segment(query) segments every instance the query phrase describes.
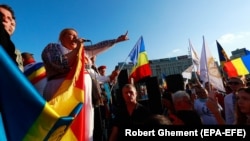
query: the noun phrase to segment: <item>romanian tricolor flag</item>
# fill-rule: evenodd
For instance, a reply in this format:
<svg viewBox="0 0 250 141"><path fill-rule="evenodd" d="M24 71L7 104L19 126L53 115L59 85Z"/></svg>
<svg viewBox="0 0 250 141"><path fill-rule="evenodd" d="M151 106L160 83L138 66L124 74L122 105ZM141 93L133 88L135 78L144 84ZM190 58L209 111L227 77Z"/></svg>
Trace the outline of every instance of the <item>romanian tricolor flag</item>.
<svg viewBox="0 0 250 141"><path fill-rule="evenodd" d="M220 64L223 68L224 63L230 60L227 55L225 51L217 40L216 39L217 48L220 62Z"/></svg>
<svg viewBox="0 0 250 141"><path fill-rule="evenodd" d="M43 64L43 62L35 62L30 64L29 64L24 67L24 73L27 78L28 78L38 91L41 95L43 95L43 91L45 86L46 86L47 80L46 72L45 68Z"/></svg>
<svg viewBox="0 0 250 141"><path fill-rule="evenodd" d="M146 77L150 77L152 74L151 68L148 60L147 53L146 54L144 43L142 35L137 42L135 46L132 50L129 55L130 59L134 65L134 67L132 69L131 73L129 77L129 79L130 81L132 77L133 79L133 81L136 82Z"/></svg>
<svg viewBox="0 0 250 141"><path fill-rule="evenodd" d="M225 63L224 64L223 70L227 73L228 77L235 77L243 75L245 75L249 74L250 70L250 53L249 55L243 56L239 58L234 59Z"/></svg>
<svg viewBox="0 0 250 141"><path fill-rule="evenodd" d="M31 67L24 71L24 73L32 83L33 84L35 84L41 80L45 78L46 78L46 72L45 68L43 64L43 62L39 62L35 63L30 65L32 65Z"/></svg>
<svg viewBox="0 0 250 141"><path fill-rule="evenodd" d="M68 112L63 113L50 105L49 103L45 101L34 87L22 72L18 68L15 64L5 52L1 46L0 49L0 75L1 80L0 89L0 130L1 134L0 136L0 140L15 141L27 141L60 140L64 137L69 130L76 121L79 112L82 108L82 101L78 100L78 101L74 103L70 101L65 102L64 105L60 105Z"/></svg>

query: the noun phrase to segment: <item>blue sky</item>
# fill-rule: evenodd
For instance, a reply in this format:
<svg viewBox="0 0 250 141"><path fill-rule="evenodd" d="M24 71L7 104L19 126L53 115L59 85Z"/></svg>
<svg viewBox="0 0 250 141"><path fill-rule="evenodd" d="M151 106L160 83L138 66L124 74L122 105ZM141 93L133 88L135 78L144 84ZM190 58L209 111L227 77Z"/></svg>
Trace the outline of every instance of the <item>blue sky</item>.
<svg viewBox="0 0 250 141"><path fill-rule="evenodd" d="M217 39L230 57L232 50L245 47L250 50L250 20L249 16L250 10L250 0L5 0L1 2L9 5L14 9L17 23L17 27L12 39L18 49L22 52L29 52L33 53L37 61L41 61L41 52L46 45L51 42L58 42L58 37L61 30L67 27L74 27L78 32L80 37L91 39L93 44L103 40L116 38L120 35L128 31L129 41L118 43L112 48L97 57L97 65L106 65L109 74L119 62L129 61L127 57L141 35L143 37L146 51L150 60L155 59L165 58L188 54L188 40L190 40L199 55L202 47L202 36L204 36L210 51L217 61L218 57L216 42Z"/></svg>

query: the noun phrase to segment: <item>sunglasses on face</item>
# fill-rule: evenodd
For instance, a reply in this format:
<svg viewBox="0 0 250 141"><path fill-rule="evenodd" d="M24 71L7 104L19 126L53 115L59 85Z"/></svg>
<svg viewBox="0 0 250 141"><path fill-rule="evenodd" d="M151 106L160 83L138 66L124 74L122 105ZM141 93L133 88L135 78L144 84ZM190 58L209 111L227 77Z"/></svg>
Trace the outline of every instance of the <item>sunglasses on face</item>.
<svg viewBox="0 0 250 141"><path fill-rule="evenodd" d="M228 82L229 85L239 85L241 83L237 82Z"/></svg>

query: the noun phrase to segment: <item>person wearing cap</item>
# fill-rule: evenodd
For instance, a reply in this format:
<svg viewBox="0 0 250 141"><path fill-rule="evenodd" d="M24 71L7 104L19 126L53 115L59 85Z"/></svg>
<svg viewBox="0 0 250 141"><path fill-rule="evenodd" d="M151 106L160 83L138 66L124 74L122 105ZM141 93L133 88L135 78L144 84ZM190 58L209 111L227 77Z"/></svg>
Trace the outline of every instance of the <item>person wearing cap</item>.
<svg viewBox="0 0 250 141"><path fill-rule="evenodd" d="M105 75L106 69L107 67L104 65L102 65L98 67L98 70L101 75Z"/></svg>
<svg viewBox="0 0 250 141"><path fill-rule="evenodd" d="M119 76L120 70L117 68L114 69L116 70L113 70L111 74L106 76L106 71L107 67L104 65L102 65L98 67L98 71L100 75L97 78L101 86L101 87L106 94L107 100L108 105L112 104L112 98L111 94L112 88L115 84L117 80L118 74ZM110 106L109 109L111 108Z"/></svg>
<svg viewBox="0 0 250 141"><path fill-rule="evenodd" d="M43 91L47 82L46 71L44 67L44 66L43 62L36 62L32 53L26 52L24 52L21 54L22 56L24 68L24 72L23 72L25 75L27 77L37 90L41 96L43 95Z"/></svg>
<svg viewBox="0 0 250 141"><path fill-rule="evenodd" d="M98 67L97 68L95 63L96 59L96 56L91 57L90 59L92 63L91 67L87 68L88 71L92 78L93 78L97 79L100 84L107 83L109 83L111 85L115 84L115 81L120 72L119 69L116 68L111 74L111 75L106 76L106 71L107 67L104 65L102 65Z"/></svg>
<svg viewBox="0 0 250 141"><path fill-rule="evenodd" d="M108 82L112 85L114 85L116 83L116 79L119 74L120 70L119 72L119 69L116 69L112 71L111 75L106 76L106 71L107 67L104 65L102 65L98 67L98 70L100 74L100 76L99 80L102 82Z"/></svg>
<svg viewBox="0 0 250 141"><path fill-rule="evenodd" d="M34 63L35 61L34 57L32 56L34 55L28 52L25 52L21 53L23 61L23 65L26 66L27 69L27 65L28 66Z"/></svg>
<svg viewBox="0 0 250 141"><path fill-rule="evenodd" d="M98 71L100 75L99 78L100 84L102 89L106 95L105 96L104 104L105 106L104 112L103 116L105 120L104 121L106 125L106 127L105 127L107 131L107 135L108 137L111 131L111 118L114 114L113 109L114 108L113 106L112 92L112 88L115 84L120 71L118 68L114 68L116 69L109 75L106 75L106 71L107 67L104 65L102 65L98 67Z"/></svg>
<svg viewBox="0 0 250 141"><path fill-rule="evenodd" d="M91 77L96 80L99 84L100 85L96 87L100 87L101 92L100 93L101 98L100 100L102 104L101 104L98 106L97 107L95 103L95 107L94 116L95 120L94 139L99 140L107 140L108 136L109 126L109 122L111 115L111 110L110 112L111 106L111 100L112 102L111 94L110 85L114 84L114 81L117 76L118 76L119 72L119 70L118 69L114 70L117 72L115 74L106 76L106 71L107 67L104 65L97 67L95 63L96 61L96 56L92 56L94 57L91 57L92 64L91 68L87 69ZM93 92L98 92L97 90ZM100 126L101 124L101 128Z"/></svg>

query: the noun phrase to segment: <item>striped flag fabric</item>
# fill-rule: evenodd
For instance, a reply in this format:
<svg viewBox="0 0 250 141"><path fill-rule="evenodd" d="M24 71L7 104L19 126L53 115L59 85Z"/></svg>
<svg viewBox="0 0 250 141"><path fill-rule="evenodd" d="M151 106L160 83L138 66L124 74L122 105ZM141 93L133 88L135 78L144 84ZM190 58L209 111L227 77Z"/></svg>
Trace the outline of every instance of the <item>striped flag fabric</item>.
<svg viewBox="0 0 250 141"><path fill-rule="evenodd" d="M235 77L249 74L250 70L250 53L249 55L243 56L239 58L234 59L225 63L224 64L223 70L227 73L228 77Z"/></svg>
<svg viewBox="0 0 250 141"><path fill-rule="evenodd" d="M143 37L141 36L130 53L129 55L130 59L132 62L134 66L133 67L129 77L129 79L130 81L132 77L133 78L133 82L135 82L135 83L142 79L146 77L150 77L152 74L151 68L150 65L147 54L145 50L145 46L144 44Z"/></svg>
<svg viewBox="0 0 250 141"><path fill-rule="evenodd" d="M230 60L228 57L228 56L225 51L217 40L216 39L217 48L220 62L220 64L223 68L224 63Z"/></svg>
<svg viewBox="0 0 250 141"><path fill-rule="evenodd" d="M93 137L89 137L91 130L88 129L90 129L92 125L91 124L93 119L89 118L90 111L89 106L93 103L88 103L91 101L86 100L85 93L85 84L84 77L86 73L84 67L85 67L84 54L84 49L80 47L77 62L72 68L67 76L55 94L52 100L49 101L50 106L61 115L65 115L72 114L71 110L72 112L73 107L78 106L79 104L83 105L84 104L83 108L81 108L78 115L76 116L75 114L75 119L69 128L66 133L62 138L61 141L87 141L91 139ZM64 106L61 105L66 105Z"/></svg>
<svg viewBox="0 0 250 141"><path fill-rule="evenodd" d="M31 82L39 92L42 96L44 88L46 86L47 80L46 72L45 68L43 64L43 62L35 62L30 64L29 64L24 67L24 72L23 72L25 75Z"/></svg>
<svg viewBox="0 0 250 141"><path fill-rule="evenodd" d="M46 72L45 68L43 64L43 62L36 62L38 63L31 64L31 66L27 69L24 71L24 73L33 84L37 83L38 82L46 77Z"/></svg>
<svg viewBox="0 0 250 141"><path fill-rule="evenodd" d="M63 114L57 111L45 100L42 97L27 78L18 68L15 64L5 52L1 46L0 48L0 75L1 81L5 83L0 83L0 112L1 118L0 123L1 133L4 133L6 135L1 135L0 140L17 141L30 141L53 140L61 140L73 123L82 107L83 103L77 101L74 105L67 102L67 106L62 106L70 112ZM70 108L66 108L69 106Z"/></svg>

